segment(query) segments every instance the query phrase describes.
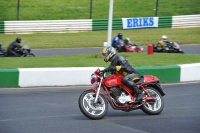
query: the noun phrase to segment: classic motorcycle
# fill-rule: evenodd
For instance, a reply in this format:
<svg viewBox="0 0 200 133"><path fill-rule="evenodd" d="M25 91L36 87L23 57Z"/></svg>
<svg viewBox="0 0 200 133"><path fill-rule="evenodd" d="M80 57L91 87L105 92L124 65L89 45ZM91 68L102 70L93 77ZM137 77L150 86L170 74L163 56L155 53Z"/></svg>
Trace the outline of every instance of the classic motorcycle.
<svg viewBox="0 0 200 133"><path fill-rule="evenodd" d="M183 52L180 48L180 45L178 43L174 42L169 42L171 43L166 44L161 48L157 47L157 45L155 44L153 44L153 51L156 52L171 53L180 53L184 54L184 50Z"/></svg>
<svg viewBox="0 0 200 133"><path fill-rule="evenodd" d="M80 96L78 101L81 112L87 117L94 120L103 118L107 113L108 109L108 103L110 103L111 107L116 110L121 110L127 112L131 111L132 110L140 109L147 114L152 115L157 115L162 112L162 111L164 107L164 103L163 96L165 95L157 77L152 75L146 75L142 76L140 80L135 81L138 88L142 90L145 95L142 99L141 101L136 101L136 95L131 88L128 87L122 83L122 81L123 75L115 73L107 76L105 76L104 72L100 71L100 69L97 69L91 76L91 83L93 86L93 88L86 89Z"/></svg>
<svg viewBox="0 0 200 133"><path fill-rule="evenodd" d="M35 56L32 52L31 54L31 50L30 46L26 45L22 46L21 50L17 48L14 49L15 52L21 57L35 57ZM0 57L13 57L13 55L11 55L7 54L7 50L3 49L1 49L0 52Z"/></svg>

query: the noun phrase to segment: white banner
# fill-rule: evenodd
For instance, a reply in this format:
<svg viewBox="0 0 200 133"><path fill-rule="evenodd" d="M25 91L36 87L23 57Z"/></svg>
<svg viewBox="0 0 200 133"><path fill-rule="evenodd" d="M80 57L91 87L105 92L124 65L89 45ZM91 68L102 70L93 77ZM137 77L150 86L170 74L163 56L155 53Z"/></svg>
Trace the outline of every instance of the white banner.
<svg viewBox="0 0 200 133"><path fill-rule="evenodd" d="M141 17L139 18L122 18L123 25L123 29L127 29L138 28L153 27L158 27L158 17Z"/></svg>

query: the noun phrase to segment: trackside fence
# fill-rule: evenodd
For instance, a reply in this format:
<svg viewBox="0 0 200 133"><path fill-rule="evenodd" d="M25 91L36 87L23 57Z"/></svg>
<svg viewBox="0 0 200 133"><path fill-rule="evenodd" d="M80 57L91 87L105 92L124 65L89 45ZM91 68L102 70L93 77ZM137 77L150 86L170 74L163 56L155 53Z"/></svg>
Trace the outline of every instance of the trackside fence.
<svg viewBox="0 0 200 133"><path fill-rule="evenodd" d="M107 30L108 28L108 19L81 19L79 20L45 20L25 21L0 21L0 33L10 34L17 33L29 33L48 32L73 32L94 31L100 31ZM157 18L158 17L143 17L131 18L133 22L130 24L135 25L137 25L137 27L132 27L133 29L136 28L151 28L149 25L156 22L156 25L152 26L155 28L183 28L200 27L200 14L196 14L198 15L192 15L172 16L161 16ZM113 18L113 22L112 29L115 30L120 30L124 29L124 24L125 26L123 19L127 19L125 18ZM149 23L148 27L144 27L147 23L147 18ZM155 19L155 22L151 20Z"/></svg>

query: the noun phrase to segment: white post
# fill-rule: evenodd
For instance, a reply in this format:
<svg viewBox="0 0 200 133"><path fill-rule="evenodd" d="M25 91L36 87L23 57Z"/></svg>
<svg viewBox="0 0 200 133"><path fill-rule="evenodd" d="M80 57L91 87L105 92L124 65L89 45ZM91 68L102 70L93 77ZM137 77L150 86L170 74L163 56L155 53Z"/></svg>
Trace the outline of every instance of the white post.
<svg viewBox="0 0 200 133"><path fill-rule="evenodd" d="M113 0L110 0L109 8L109 12L108 25L108 33L107 42L107 46L110 46L111 44L112 28L112 24L113 14L113 2L114 4Z"/></svg>

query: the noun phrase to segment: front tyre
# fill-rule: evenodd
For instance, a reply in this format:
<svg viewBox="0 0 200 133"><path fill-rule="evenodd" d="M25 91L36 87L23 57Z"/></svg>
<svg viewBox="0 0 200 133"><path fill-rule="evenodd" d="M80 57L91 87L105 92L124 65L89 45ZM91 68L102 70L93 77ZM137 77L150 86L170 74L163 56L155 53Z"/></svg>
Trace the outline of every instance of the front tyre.
<svg viewBox="0 0 200 133"><path fill-rule="evenodd" d="M36 56L32 53L28 54L25 54L24 57L34 57Z"/></svg>
<svg viewBox="0 0 200 133"><path fill-rule="evenodd" d="M78 103L79 103L79 107L82 113L87 117L94 120L101 119L107 114L108 108L108 104L105 98L102 94L99 94L99 96L97 100L97 103L94 103L95 98L96 94L94 91L90 90L86 91L85 91L80 95Z"/></svg>
<svg viewBox="0 0 200 133"><path fill-rule="evenodd" d="M155 89L151 87L147 87L146 89L150 95L154 97L155 99L155 101L146 101L146 102L145 104L141 106L141 110L147 114L152 115L156 115L162 112L162 111L164 107L164 101L162 95Z"/></svg>

